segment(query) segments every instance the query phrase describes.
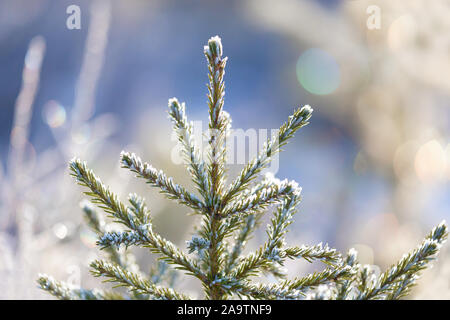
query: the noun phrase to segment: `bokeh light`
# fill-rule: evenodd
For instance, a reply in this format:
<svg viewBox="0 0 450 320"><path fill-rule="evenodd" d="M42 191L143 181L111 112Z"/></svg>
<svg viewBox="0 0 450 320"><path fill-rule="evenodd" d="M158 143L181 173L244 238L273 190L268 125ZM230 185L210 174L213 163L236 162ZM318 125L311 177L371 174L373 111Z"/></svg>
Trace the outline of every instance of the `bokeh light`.
<svg viewBox="0 0 450 320"><path fill-rule="evenodd" d="M43 116L45 121L50 127L55 128L62 126L65 123L66 119L66 112L64 107L57 102L53 100L50 100L45 106L43 112Z"/></svg>
<svg viewBox="0 0 450 320"><path fill-rule="evenodd" d="M420 144L416 141L412 140L406 142L398 147L395 152L393 160L393 168L395 173L398 178L404 181L411 177L411 176L415 175L414 164L414 158L416 154Z"/></svg>
<svg viewBox="0 0 450 320"><path fill-rule="evenodd" d="M393 50L401 50L406 47L410 46L414 43L416 36L416 31L417 27L413 17L410 15L402 15L402 16L393 21L389 28L388 35L388 46Z"/></svg>
<svg viewBox="0 0 450 320"><path fill-rule="evenodd" d="M80 234L80 238L83 243L84 244L88 247L90 248L94 248L96 246L97 236L94 232L86 228L85 228L81 230Z"/></svg>
<svg viewBox="0 0 450 320"><path fill-rule="evenodd" d="M68 235L68 229L66 225L62 223L58 223L53 226L53 231L55 235L57 238L62 240L63 239Z"/></svg>
<svg viewBox="0 0 450 320"><path fill-rule="evenodd" d="M416 173L419 179L423 182L434 182L440 180L444 178L447 164L445 151L441 144L436 140L431 140L420 147L416 155L415 160L415 165Z"/></svg>
<svg viewBox="0 0 450 320"><path fill-rule="evenodd" d="M338 64L334 58L327 52L316 48L311 48L302 53L297 62L296 71L298 80L304 89L311 93L319 95L326 95L332 93L339 87L340 79L340 69Z"/></svg>

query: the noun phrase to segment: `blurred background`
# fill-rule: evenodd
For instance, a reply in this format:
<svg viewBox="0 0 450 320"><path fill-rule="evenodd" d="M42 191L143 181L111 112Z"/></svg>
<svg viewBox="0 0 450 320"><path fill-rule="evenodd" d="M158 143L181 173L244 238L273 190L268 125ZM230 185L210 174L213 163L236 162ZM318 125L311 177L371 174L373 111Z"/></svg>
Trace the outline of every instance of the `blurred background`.
<svg viewBox="0 0 450 320"><path fill-rule="evenodd" d="M159 232L183 248L198 220L144 185L118 164L121 149L138 153L144 159L186 185L190 182L183 166L170 161L176 141L171 138L171 125L166 112L168 98L175 96L186 103L189 120L207 121L206 91L207 71L203 48L210 36L220 35L227 57L225 110L231 114L234 128L276 129L288 117L297 105L311 104L315 111L310 125L300 131L280 156L277 177L295 179L303 188L303 199L287 242L311 244L326 242L344 252L353 247L359 252L360 262L377 265L384 270L419 243L432 227L450 216L450 2L446 0L373 1L357 0L338 0L152 1L0 0L0 279L0 299L47 299L51 297L38 289L35 280L39 272L51 274L54 278L90 288L101 284L89 274L88 264L100 254L95 245L95 236L83 223L79 204L83 197L80 189L68 175L67 162L74 156L84 159L107 184L124 199L132 191L145 196ZM426 271L410 298L423 299L450 299L450 247L446 244L432 269ZM81 29L68 29L66 8L71 5L80 6ZM321 267L293 260L286 265L292 277ZM195 295L201 287L195 282L181 275L177 286ZM155 260L144 250L135 250L143 270L148 270ZM251 248L262 242L265 235L262 228L249 244ZM241 167L233 166L232 175Z"/></svg>

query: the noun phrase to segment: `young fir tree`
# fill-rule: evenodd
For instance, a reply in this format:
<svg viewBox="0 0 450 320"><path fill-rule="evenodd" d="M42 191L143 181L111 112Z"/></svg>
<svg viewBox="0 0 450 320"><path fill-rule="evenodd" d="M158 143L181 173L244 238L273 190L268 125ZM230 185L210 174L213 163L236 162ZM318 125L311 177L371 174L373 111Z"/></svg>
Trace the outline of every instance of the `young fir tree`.
<svg viewBox="0 0 450 320"><path fill-rule="evenodd" d="M199 195L190 192L163 172L144 162L135 154L122 151L120 162L123 167L130 170L166 196L188 207L201 218L201 225L191 240L187 241L187 252L176 247L173 243L159 235L153 228L150 212L143 199L135 194L129 195L128 204L122 202L80 159L73 159L70 163L71 175L83 186L87 188L85 192L98 207L106 212L114 221L123 225L127 231L115 232L105 232L101 218L92 204L86 201L82 206L88 225L98 234L98 246L107 253L107 259L93 261L91 265L93 275L127 288L128 294L110 291L75 288L45 275L40 276L38 280L40 287L60 299L189 299L188 296L173 289L170 280L167 287L160 284L167 279L165 273L168 263L201 281L206 299L248 298L255 299L398 299L406 295L415 283L420 272L434 259L447 236L447 227L443 222L433 229L420 245L378 277L371 266L358 264L356 251L352 248L345 256L322 243L312 246L293 246L286 244L284 239L301 198L301 189L295 181L279 180L270 174L260 177L272 158L297 130L308 124L313 109L308 106L298 108L280 128L277 134L267 141L258 155L246 165L230 185L226 186L226 138L231 129L231 117L223 110L224 100L224 71L227 59L222 56L222 46L220 38L216 36L210 39L204 49L208 64L209 76L208 92L209 124L208 159L204 162L192 135L194 125L186 119L185 105L174 98L169 100L168 113L183 149L188 171ZM137 246L148 248L163 261L149 275L141 272L130 253L118 248L122 247ZM324 270L289 280L281 267L287 259L304 259L309 262L320 261L325 265ZM243 250L247 241L258 226L263 213L270 205L274 205L271 222L267 227L267 240L254 252L244 255ZM254 277L268 273L278 278L276 283L254 283Z"/></svg>

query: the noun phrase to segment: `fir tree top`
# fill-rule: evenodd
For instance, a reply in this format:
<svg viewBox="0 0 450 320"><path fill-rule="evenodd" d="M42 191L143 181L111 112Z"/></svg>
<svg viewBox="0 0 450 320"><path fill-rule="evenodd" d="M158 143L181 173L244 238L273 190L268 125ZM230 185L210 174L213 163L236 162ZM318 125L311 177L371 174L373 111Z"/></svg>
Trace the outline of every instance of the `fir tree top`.
<svg viewBox="0 0 450 320"><path fill-rule="evenodd" d="M189 208L201 218L201 225L192 239L186 242L186 250L181 249L154 230L150 212L143 198L131 193L127 203L121 201L88 167L86 163L75 157L69 164L71 174L79 184L86 188L85 193L92 202L83 202L82 207L87 223L98 235L97 245L106 253L106 259L91 262L92 274L129 290L127 294L111 291L76 288L42 274L38 280L40 287L60 299L191 299L176 290L168 269L168 265L198 279L202 283L205 299L245 298L258 299L398 299L407 294L416 281L419 274L437 254L448 233L444 222L435 227L418 247L407 254L397 263L377 277L371 266L358 264L356 251L351 248L345 256L326 244L294 246L286 244L285 237L301 198L301 189L295 181L279 180L270 174L262 175L262 170L267 167L274 156L293 136L295 132L309 123L313 110L310 106L298 107L274 136L267 140L259 154L247 163L239 174L227 186L226 139L231 129L231 116L223 110L225 90L224 77L227 58L223 56L222 40L215 35L204 48L208 66L208 86L209 134L207 159L203 159L193 138L193 124L187 120L185 106L175 98L169 99L168 112L183 152L187 169L198 193L191 192L162 171L143 161L135 154L123 151L120 156L121 166L127 169L169 198ZM148 274L140 270L131 254L119 247L139 246L147 248L163 261ZM322 261L325 269L289 280L283 267L287 259L304 259L309 262ZM254 231L260 227L261 218L270 206L274 207L270 224L266 227L267 239L258 249L248 254L243 254L243 250ZM103 218L91 203L95 204L112 219L125 227L126 231L106 232L101 222ZM272 283L255 282L253 278L269 273L278 280Z"/></svg>

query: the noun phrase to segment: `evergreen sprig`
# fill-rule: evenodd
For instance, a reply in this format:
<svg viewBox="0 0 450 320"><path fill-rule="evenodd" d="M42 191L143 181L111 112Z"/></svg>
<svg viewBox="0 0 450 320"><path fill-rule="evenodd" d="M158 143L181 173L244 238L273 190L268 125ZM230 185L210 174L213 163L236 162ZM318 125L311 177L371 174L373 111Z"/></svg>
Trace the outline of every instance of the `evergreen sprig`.
<svg viewBox="0 0 450 320"><path fill-rule="evenodd" d="M37 281L41 288L45 290L57 298L63 300L121 300L125 298L118 293L100 290L96 289L92 290L88 290L74 287L66 283L55 280L53 277L45 275L40 275Z"/></svg>
<svg viewBox="0 0 450 320"><path fill-rule="evenodd" d="M188 207L201 217L201 225L186 245L186 252L154 231L150 212L143 198L130 193L127 205L97 177L84 161L74 158L69 165L71 174L79 184L85 187L85 194L91 198L81 204L87 224L98 236L97 244L106 254L106 259L91 262L92 274L114 284L129 289L126 295L114 291L88 290L75 287L43 275L38 278L38 286L60 299L191 299L173 288L175 277L167 277L169 266L199 279L207 299L247 298L256 299L398 299L406 295L415 283L420 273L436 256L449 233L444 222L434 228L421 244L377 278L371 267L358 264L356 251L352 249L344 256L326 244L291 246L287 245L285 237L301 199L301 189L295 181L279 180L269 173L262 177L261 172L294 134L298 130L308 124L313 110L308 106L298 108L271 138L267 140L259 154L247 163L235 179L227 187L226 140L231 130L231 116L223 110L225 92L224 77L227 58L223 56L222 40L217 36L210 39L204 49L208 65L208 87L209 127L207 160L203 158L193 136L193 124L187 120L185 104L172 97L168 103L168 113L182 149L187 168L199 196L176 183L162 171L141 160L136 154L123 151L120 156L121 166L130 170L168 198ZM288 280L283 267L286 259L302 259L308 262L320 261L326 265L325 269ZM161 260L147 275L139 269L128 249L131 245L150 249ZM260 225L261 218L270 206L274 206L270 222L266 228L267 240L256 250L244 255L245 245ZM95 204L117 223L123 225L121 230L105 231L103 219L91 203ZM269 273L279 279L274 283L255 283L252 278Z"/></svg>
<svg viewBox="0 0 450 320"><path fill-rule="evenodd" d="M116 286L123 286L129 288L133 292L141 294L147 294L156 299L168 300L181 299L185 300L190 298L188 296L181 294L170 288L164 288L156 285L145 279L143 279L138 275L131 272L119 266L103 260L97 260L91 263L92 273L93 275L98 277L102 276L108 279L105 281L116 283Z"/></svg>

